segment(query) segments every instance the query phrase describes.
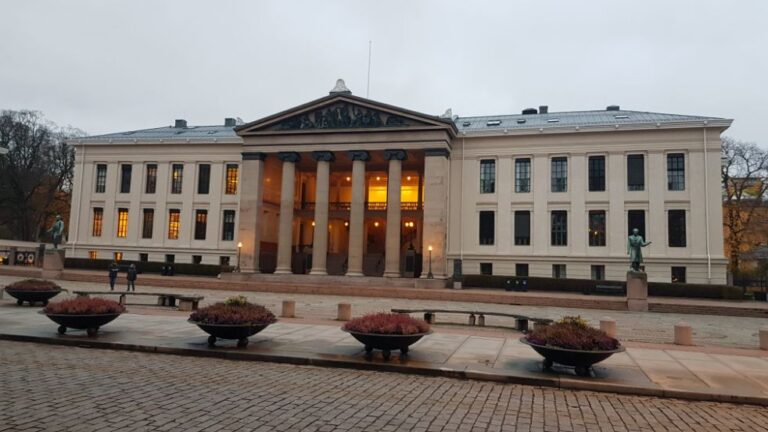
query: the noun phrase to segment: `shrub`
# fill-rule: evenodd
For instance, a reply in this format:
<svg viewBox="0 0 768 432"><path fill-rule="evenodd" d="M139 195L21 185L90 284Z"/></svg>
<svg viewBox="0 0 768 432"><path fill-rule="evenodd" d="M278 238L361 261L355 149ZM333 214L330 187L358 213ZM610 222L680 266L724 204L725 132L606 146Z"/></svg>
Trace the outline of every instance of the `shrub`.
<svg viewBox="0 0 768 432"><path fill-rule="evenodd" d="M604 351L617 349L620 345L618 340L609 336L604 332L598 329L591 327L580 317L566 317L553 324L535 330L526 336L526 340L533 344L567 349L589 351Z"/></svg>
<svg viewBox="0 0 768 432"><path fill-rule="evenodd" d="M106 314L121 313L125 311L125 307L114 301L100 298L77 297L76 298L48 304L44 309L44 313L53 314L79 315Z"/></svg>
<svg viewBox="0 0 768 432"><path fill-rule="evenodd" d="M277 321L275 315L268 309L261 305L249 303L239 304L228 304L219 302L213 305L202 308L194 312L190 316L190 320L200 323L209 324L229 324L233 325L246 324L270 324Z"/></svg>
<svg viewBox="0 0 768 432"><path fill-rule="evenodd" d="M232 306L244 306L248 304L247 298L245 296L239 295L237 296L232 296L226 299L224 303L225 305Z"/></svg>
<svg viewBox="0 0 768 432"><path fill-rule="evenodd" d="M26 279L11 284L5 287L7 291L57 291L61 290L61 287L55 283L47 280L35 279Z"/></svg>
<svg viewBox="0 0 768 432"><path fill-rule="evenodd" d="M406 314L386 313L375 313L351 320L343 326L343 330L362 333L397 335L407 335L425 333L430 330L429 324L425 321L420 319L416 319Z"/></svg>

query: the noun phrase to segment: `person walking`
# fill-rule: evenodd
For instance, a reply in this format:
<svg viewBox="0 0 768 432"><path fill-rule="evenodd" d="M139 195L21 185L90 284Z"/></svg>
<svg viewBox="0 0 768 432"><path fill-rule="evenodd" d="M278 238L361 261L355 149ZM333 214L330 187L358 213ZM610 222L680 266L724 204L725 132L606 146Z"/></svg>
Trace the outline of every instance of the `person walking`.
<svg viewBox="0 0 768 432"><path fill-rule="evenodd" d="M127 271L127 291L134 291L135 293L135 282L137 278L137 270L135 264L131 263Z"/></svg>
<svg viewBox="0 0 768 432"><path fill-rule="evenodd" d="M114 290L116 279L119 271L119 267L115 261L113 261L110 265L108 269L108 273L109 279L110 290Z"/></svg>

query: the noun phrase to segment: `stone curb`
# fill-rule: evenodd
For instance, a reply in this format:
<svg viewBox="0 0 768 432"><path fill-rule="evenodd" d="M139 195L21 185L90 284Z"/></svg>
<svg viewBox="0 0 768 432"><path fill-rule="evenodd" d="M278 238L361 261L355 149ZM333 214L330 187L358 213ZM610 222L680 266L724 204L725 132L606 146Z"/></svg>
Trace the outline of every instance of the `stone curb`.
<svg viewBox="0 0 768 432"><path fill-rule="evenodd" d="M720 394L713 392L696 392L586 381L571 378L551 377L536 377L520 375L494 373L486 370L462 370L426 365L398 365L394 359L388 363L374 363L362 360L353 360L272 353L260 353L239 351L228 349L202 349L163 347L147 345L107 342L95 340L69 339L0 333L0 340L38 343L86 348L106 349L198 357L217 358L323 367L329 367L420 375L536 386L641 396L647 396L678 399L768 406L768 397Z"/></svg>

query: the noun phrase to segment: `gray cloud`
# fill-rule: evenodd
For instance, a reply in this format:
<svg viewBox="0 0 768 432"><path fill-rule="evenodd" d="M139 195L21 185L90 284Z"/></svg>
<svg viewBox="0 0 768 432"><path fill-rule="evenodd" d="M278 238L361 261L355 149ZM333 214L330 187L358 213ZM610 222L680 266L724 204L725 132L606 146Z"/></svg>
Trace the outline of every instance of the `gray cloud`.
<svg viewBox="0 0 768 432"><path fill-rule="evenodd" d="M57 123L77 126L92 134L167 125L175 118L187 118L191 124L219 124L226 115L252 120L324 95L341 76L356 95L365 96L368 40L373 40L371 95L373 99L437 115L450 106L457 115L513 114L528 106L549 104L551 111L601 109L612 103L627 109L719 116L737 120L727 134L768 145L768 132L762 126L768 93L765 82L768 71L768 30L763 22L768 15L768 2L756 1L535 1L464 2L429 1L265 2L247 1L12 1L0 3L0 108L40 110Z"/></svg>

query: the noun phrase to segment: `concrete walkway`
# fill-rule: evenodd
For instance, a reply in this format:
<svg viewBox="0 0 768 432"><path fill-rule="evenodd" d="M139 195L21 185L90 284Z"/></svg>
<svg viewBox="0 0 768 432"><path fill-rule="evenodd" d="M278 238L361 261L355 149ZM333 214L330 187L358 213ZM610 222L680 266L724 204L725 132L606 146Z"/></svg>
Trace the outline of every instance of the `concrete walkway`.
<svg viewBox="0 0 768 432"><path fill-rule="evenodd" d="M248 347L237 349L234 341L221 341L215 349L207 347L207 334L186 321L187 313L169 312L159 315L143 315L127 313L102 328L96 338L88 338L83 331L71 330L65 335L56 334L57 325L38 312L39 308L18 307L6 300L0 303L0 339L198 356L398 372L526 384L573 389L580 389L631 394L768 405L768 353L743 350L747 355L734 354L737 350L725 353L709 353L693 350L664 349L630 346L625 353L615 355L608 360L595 366L593 378L576 377L571 369L556 366L554 371L543 371L541 359L533 350L518 341L519 333L507 331L486 334L436 326L435 331L413 346L406 360L395 355L387 362L377 352L371 361L364 358L362 345L335 325L326 325L297 320L282 320L251 338Z"/></svg>

